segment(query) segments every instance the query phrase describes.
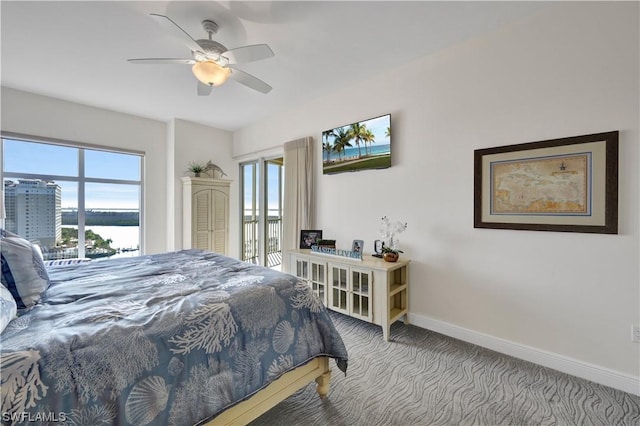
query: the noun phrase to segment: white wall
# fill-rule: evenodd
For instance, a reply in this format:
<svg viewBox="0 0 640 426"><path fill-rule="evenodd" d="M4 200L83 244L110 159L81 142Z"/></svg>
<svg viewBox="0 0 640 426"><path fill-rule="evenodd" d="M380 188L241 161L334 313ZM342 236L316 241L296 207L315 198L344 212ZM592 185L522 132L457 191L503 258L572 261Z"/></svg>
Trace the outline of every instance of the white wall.
<svg viewBox="0 0 640 426"><path fill-rule="evenodd" d="M239 218L237 213L238 199L238 165L231 159L232 141L232 136L230 132L179 119L173 119L169 126L168 139L168 152L172 158L168 167L168 174L173 182L168 182L169 229L173 229L174 247L169 246L167 250L178 250L183 248L182 241L182 182L180 178L188 175L187 169L190 162L195 161L205 164L208 160L217 165L228 175L223 178L232 180L229 203L231 207L230 222L229 255L237 257L239 242L238 226Z"/></svg>
<svg viewBox="0 0 640 426"><path fill-rule="evenodd" d="M239 156L311 134L316 140L317 158L321 158L321 130L387 113L392 113L393 165L390 169L324 176L317 170L317 227L324 230L324 236L336 238L339 248L349 248L353 239L364 239L369 252L382 215L408 222L408 229L401 237L401 247L411 260L410 309L412 322L638 394L640 344L630 342L630 325L640 323L639 258L639 41L638 3L575 3L557 4L526 20L407 65L351 88L275 116L234 134L234 156ZM601 132L620 130L619 235L473 229L473 153L475 149Z"/></svg>
<svg viewBox="0 0 640 426"><path fill-rule="evenodd" d="M145 184L144 201L144 222L146 226L143 244L144 249L147 254L166 251L167 242L166 221L166 160L165 139L166 125L162 122L78 104L8 88L2 86L1 99L1 126L3 131L19 133L28 135L53 138L69 141L145 152L144 180Z"/></svg>

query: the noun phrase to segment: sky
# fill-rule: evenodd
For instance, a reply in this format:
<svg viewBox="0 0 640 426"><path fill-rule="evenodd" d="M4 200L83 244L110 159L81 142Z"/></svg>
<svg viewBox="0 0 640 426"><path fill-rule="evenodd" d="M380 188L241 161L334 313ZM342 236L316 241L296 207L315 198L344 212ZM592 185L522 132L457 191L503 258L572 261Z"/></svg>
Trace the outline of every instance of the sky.
<svg viewBox="0 0 640 426"><path fill-rule="evenodd" d="M279 166L274 164L267 164L267 188L268 208L273 211L278 209L278 195L279 197L278 187L281 183L279 180L278 170ZM253 200L253 179L252 177L253 169L252 165L246 165L244 168L244 200L245 214L250 214L250 212ZM256 171L258 174L258 179L256 182L256 191L259 186L259 177L260 173ZM257 201L256 210L259 206L259 201L256 193L256 199Z"/></svg>
<svg viewBox="0 0 640 426"><path fill-rule="evenodd" d="M79 173L78 158L80 149L77 148L3 139L3 155L5 179L17 179L5 175L9 173L24 173L77 178ZM136 181L140 180L140 156L87 149L84 148L86 179L94 178ZM96 183L88 182L85 188L85 209L139 209L139 186L135 185ZM55 179L62 191L62 208L72 208L77 207L78 193L78 183Z"/></svg>
<svg viewBox="0 0 640 426"><path fill-rule="evenodd" d="M390 115L386 115L378 117L359 122L366 125L366 128L372 131L375 137L375 143L378 145L385 145L390 144L390 137L385 136L387 127L390 127ZM346 125L337 127L335 128L344 127L349 127L350 123Z"/></svg>

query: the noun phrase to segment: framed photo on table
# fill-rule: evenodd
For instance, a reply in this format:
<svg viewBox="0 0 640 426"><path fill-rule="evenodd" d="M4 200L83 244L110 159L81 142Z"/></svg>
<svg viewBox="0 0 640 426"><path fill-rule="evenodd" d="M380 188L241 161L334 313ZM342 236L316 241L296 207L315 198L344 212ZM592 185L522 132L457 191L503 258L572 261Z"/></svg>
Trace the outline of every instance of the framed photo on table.
<svg viewBox="0 0 640 426"><path fill-rule="evenodd" d="M474 155L474 228L482 228L597 233L618 234L618 131L609 132L475 150Z"/></svg>
<svg viewBox="0 0 640 426"><path fill-rule="evenodd" d="M381 240L375 240L374 243L374 253L372 256L380 258L384 257L383 256L383 252L384 242Z"/></svg>
<svg viewBox="0 0 640 426"><path fill-rule="evenodd" d="M300 249L310 249L312 245L317 245L318 241L322 239L322 230L300 230Z"/></svg>

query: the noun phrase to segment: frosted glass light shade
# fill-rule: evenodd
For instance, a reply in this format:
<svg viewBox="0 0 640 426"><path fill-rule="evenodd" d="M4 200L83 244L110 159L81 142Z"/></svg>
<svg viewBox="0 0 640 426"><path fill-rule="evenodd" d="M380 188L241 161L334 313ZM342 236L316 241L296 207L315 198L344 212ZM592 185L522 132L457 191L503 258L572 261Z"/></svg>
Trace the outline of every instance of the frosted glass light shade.
<svg viewBox="0 0 640 426"><path fill-rule="evenodd" d="M224 68L212 61L203 61L193 64L192 71L198 80L204 84L216 86L223 84L229 77L231 73L231 69Z"/></svg>

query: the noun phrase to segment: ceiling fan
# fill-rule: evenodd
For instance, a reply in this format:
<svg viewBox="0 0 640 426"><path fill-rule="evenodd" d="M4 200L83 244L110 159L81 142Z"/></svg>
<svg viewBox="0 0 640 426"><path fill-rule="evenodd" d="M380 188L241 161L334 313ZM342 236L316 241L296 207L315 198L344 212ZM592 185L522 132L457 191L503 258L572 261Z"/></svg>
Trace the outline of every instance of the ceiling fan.
<svg viewBox="0 0 640 426"><path fill-rule="evenodd" d="M218 26L213 20L203 20L202 24L204 31L208 33L208 39L195 40L172 20L167 16L156 14L150 14L155 21L181 39L191 51L192 59L172 58L150 58L128 59L129 62L137 64L183 64L192 65L192 72L198 80L197 95L202 96L210 95L213 87L225 83L229 77L250 88L266 94L273 88L260 79L237 68L235 64L250 62L268 58L275 55L267 44L252 45L229 49L217 42L212 40L212 34L217 34Z"/></svg>

